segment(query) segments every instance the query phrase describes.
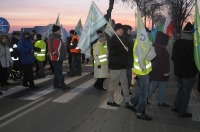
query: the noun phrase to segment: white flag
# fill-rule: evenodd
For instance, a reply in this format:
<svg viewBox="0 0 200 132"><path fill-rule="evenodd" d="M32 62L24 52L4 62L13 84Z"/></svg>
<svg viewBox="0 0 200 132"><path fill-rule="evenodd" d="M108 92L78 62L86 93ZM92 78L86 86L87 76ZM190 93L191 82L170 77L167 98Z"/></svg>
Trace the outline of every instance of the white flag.
<svg viewBox="0 0 200 132"><path fill-rule="evenodd" d="M107 21L104 17L101 12L98 8L94 2L92 2L85 24L82 31L80 41L78 45L79 48L81 49L82 53L86 53L90 47L90 43L96 39L98 38L98 36L96 32L96 31L107 23Z"/></svg>
<svg viewBox="0 0 200 132"><path fill-rule="evenodd" d="M114 22L113 24L111 19L109 19L109 22L106 27L104 31L104 32L110 36L111 37L112 37L114 33L113 31L114 30L110 28L114 28L115 24L114 26Z"/></svg>
<svg viewBox="0 0 200 132"><path fill-rule="evenodd" d="M60 26L62 26L60 24L59 17L60 13L59 13L57 18L56 21L55 25Z"/></svg>
<svg viewBox="0 0 200 132"><path fill-rule="evenodd" d="M80 18L75 28L75 32L76 32L78 36L81 36L81 33L83 29L82 23Z"/></svg>

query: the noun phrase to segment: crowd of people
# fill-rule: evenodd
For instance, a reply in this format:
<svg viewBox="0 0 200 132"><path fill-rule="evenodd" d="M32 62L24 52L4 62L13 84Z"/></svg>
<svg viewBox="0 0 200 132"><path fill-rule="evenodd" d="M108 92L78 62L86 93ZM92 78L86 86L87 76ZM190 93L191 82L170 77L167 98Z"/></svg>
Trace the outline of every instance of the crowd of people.
<svg viewBox="0 0 200 132"><path fill-rule="evenodd" d="M177 117L192 117L192 113L187 112L187 109L190 97L191 90L193 86L195 77L197 75L198 71L195 64L193 54L193 35L194 29L191 23L186 24L180 37L173 44L172 58L171 59L166 47L168 43L169 36L160 31L157 32L155 41L150 47L150 49L145 57L141 57L142 53L140 52L142 47L138 43L138 37L134 41L131 32L131 26L118 23L114 26L115 33L113 36L109 36L102 31L98 30L98 38L95 42L91 44L91 52L93 60L94 74L96 81L93 86L98 90L107 91L104 87L104 81L109 77L110 79L107 98L107 105L115 107L121 106L115 102L114 93L118 85L121 84L121 93L126 102L125 107L136 113L138 119L147 120L152 120L152 117L146 114L146 106L151 103L148 101L157 88L159 88L158 98L157 103L158 107L163 107L167 108L171 106L166 101L166 91L168 84L170 73L170 58L174 64L174 73L177 79L179 85L179 89L171 108L172 111L177 112ZM65 90L70 88L64 83L63 66L63 62L68 55L69 68L69 72L66 74L70 77L79 76L83 75L81 66L83 54L78 46L80 38L74 30L70 30L70 36L67 40L67 44L64 44L61 38L61 29L58 25L53 25L52 32L49 37L43 40L41 34L37 34L33 29L33 33L25 32L21 33L13 32L11 42L6 34L0 36L0 93L3 94L1 91L6 91L9 84L8 82L8 78L15 80L22 79L22 86L35 89L39 87L34 84L33 64L36 64L36 75L41 78L45 77L44 66L48 60L54 75L53 87L56 89L60 89ZM134 95L132 97L131 86L132 76L133 72L136 76L139 86L135 91Z"/></svg>

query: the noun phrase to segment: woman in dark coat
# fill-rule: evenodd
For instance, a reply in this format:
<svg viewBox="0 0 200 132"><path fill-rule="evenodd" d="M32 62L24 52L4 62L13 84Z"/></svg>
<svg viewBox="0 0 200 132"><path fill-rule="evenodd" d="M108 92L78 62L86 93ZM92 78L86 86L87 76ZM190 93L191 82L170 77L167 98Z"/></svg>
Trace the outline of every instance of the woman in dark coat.
<svg viewBox="0 0 200 132"><path fill-rule="evenodd" d="M167 107L171 106L165 103L165 93L167 86L169 77L170 67L169 54L166 48L168 41L168 36L162 32L160 31L158 31L156 35L155 43L153 45L155 48L156 56L154 60L152 62L152 72L150 76L151 81L149 87L149 92L148 96L151 97L152 93L153 94L157 87L159 87L158 102L158 106Z"/></svg>

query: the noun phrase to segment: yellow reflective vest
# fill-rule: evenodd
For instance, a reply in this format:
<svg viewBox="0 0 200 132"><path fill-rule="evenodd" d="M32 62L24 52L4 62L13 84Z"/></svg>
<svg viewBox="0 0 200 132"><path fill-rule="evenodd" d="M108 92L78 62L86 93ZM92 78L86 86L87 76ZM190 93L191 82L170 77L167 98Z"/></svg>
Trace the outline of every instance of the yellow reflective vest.
<svg viewBox="0 0 200 132"><path fill-rule="evenodd" d="M99 43L101 42L97 42L96 46L98 46L100 51L100 53L98 57L99 61L100 61L100 65L107 65L108 64L107 61L107 50L105 46L104 44L104 46ZM94 59L94 65L97 66L96 62L95 61ZM107 45L106 44L106 46L107 46ZM93 52L93 54L94 54L94 53Z"/></svg>
<svg viewBox="0 0 200 132"><path fill-rule="evenodd" d="M35 47L42 49L41 50L41 52L36 52L34 53L37 60L41 61L45 61L46 54L45 56L46 52L46 44L43 40L39 40L35 43Z"/></svg>
<svg viewBox="0 0 200 132"><path fill-rule="evenodd" d="M135 52L138 42L137 44L137 39L136 39L133 50L134 54L134 73L137 75L145 75L149 74L152 70L152 66L151 61L149 61L145 60L146 69L145 73L144 70L143 72L139 65L138 57L135 53L134 50Z"/></svg>

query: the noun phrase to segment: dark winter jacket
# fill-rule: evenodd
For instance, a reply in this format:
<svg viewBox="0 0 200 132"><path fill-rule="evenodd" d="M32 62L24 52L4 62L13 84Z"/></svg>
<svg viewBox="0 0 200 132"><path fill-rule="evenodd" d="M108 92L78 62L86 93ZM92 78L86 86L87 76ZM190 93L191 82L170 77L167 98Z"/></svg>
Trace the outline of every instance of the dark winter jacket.
<svg viewBox="0 0 200 132"><path fill-rule="evenodd" d="M17 38L13 37L12 37L10 45L10 48L14 49L13 50L11 53L11 57L14 57L15 59L19 57L19 52L17 47L18 45L19 40Z"/></svg>
<svg viewBox="0 0 200 132"><path fill-rule="evenodd" d="M195 64L194 57L194 45L193 36L192 34L188 34L182 33L181 38L175 41L175 42L173 46L172 56L172 60L174 64L174 73L177 77L182 78L188 78L195 77L195 76L197 73L197 68Z"/></svg>
<svg viewBox="0 0 200 132"><path fill-rule="evenodd" d="M124 48L121 43L115 35L109 39L108 44L108 65L109 69L116 70L126 69L127 67L128 57L128 53ZM129 42L127 40L124 36L122 37L120 37L123 43L127 46Z"/></svg>
<svg viewBox="0 0 200 132"><path fill-rule="evenodd" d="M21 64L34 64L35 60L33 48L34 48L34 46L30 38L26 38L22 37L19 41L18 46L18 48L20 55Z"/></svg>
<svg viewBox="0 0 200 132"><path fill-rule="evenodd" d="M127 68L133 68L133 51L134 43L133 38L131 34L127 34L127 32L129 28L130 27L124 26L123 27L124 31L124 35L129 42L128 45L128 50L129 48L128 53L128 61Z"/></svg>
<svg viewBox="0 0 200 132"><path fill-rule="evenodd" d="M158 81L167 81L169 77L170 67L169 54L166 48L167 42L168 42L168 38L167 35L159 31L158 33L157 31L155 42L153 43L154 49L155 47L156 56L152 61L152 68L151 77L150 75L151 79L151 80ZM169 75L164 75L164 74L168 74Z"/></svg>

